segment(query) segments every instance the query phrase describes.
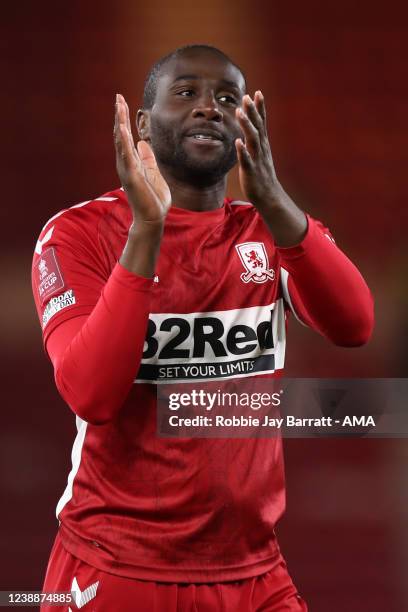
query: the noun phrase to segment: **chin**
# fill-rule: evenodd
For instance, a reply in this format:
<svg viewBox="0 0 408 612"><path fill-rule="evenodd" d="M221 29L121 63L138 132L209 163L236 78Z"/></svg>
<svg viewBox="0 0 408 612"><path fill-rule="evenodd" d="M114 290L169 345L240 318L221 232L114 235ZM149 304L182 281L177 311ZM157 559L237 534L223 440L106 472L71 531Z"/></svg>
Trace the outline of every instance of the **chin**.
<svg viewBox="0 0 408 612"><path fill-rule="evenodd" d="M225 176L235 165L237 161L236 157L227 159L224 154L221 158L215 155L212 159L194 158L190 156L184 165L186 171L198 175L217 175L220 177Z"/></svg>

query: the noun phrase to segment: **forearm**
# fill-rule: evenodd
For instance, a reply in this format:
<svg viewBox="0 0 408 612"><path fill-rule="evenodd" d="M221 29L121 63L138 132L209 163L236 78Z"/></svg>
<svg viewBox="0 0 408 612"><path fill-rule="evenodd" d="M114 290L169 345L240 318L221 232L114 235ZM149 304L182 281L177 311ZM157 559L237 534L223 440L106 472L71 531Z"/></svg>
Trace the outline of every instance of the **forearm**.
<svg viewBox="0 0 408 612"><path fill-rule="evenodd" d="M309 227L304 240L297 246L278 249L281 256L281 265L289 274L289 292L295 311L303 321L337 345L346 346L358 346L367 342L372 332L374 322L373 299L369 289L359 271L354 265L321 228L318 223L309 217Z"/></svg>
<svg viewBox="0 0 408 612"><path fill-rule="evenodd" d="M273 237L282 258L282 266L289 274L289 293L295 311L304 322L336 344L344 346L356 346L366 343L370 336L373 326L373 301L369 290L362 276L354 265L313 220L297 207L275 179L270 184L267 197L263 197L256 205Z"/></svg>
<svg viewBox="0 0 408 612"><path fill-rule="evenodd" d="M92 312L83 323L83 317L69 320L57 327L48 339L47 350L53 363L57 386L62 396L76 414L88 422L95 424L102 424L114 419L126 398L136 375L140 364L150 309L150 297L153 284L152 280L133 275L118 264L114 269L102 292L100 297Z"/></svg>
<svg viewBox="0 0 408 612"><path fill-rule="evenodd" d="M305 236L307 229L307 221L305 213L295 204L276 179L270 186L267 197L263 197L261 201L255 204L258 209L274 239L275 244L280 247L290 247L299 244Z"/></svg>
<svg viewBox="0 0 408 612"><path fill-rule="evenodd" d="M142 221L132 224L129 231L128 239L120 259L120 264L129 271L137 275L147 278L152 278L154 274L157 258L159 254L160 244L163 232L164 221L152 222Z"/></svg>

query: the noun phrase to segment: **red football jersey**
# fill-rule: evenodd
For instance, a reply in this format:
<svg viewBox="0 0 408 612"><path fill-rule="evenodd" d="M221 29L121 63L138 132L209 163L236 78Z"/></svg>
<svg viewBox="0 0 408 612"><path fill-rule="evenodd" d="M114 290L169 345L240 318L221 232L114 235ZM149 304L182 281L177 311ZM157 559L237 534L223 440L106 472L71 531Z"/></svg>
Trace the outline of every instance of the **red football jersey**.
<svg viewBox="0 0 408 612"><path fill-rule="evenodd" d="M282 373L285 358L287 310L289 306L288 273L282 267L282 250L290 260L300 256L300 247L278 249L256 209L249 204L237 204L226 198L223 208L201 213L172 206L167 217L154 282L133 275L116 264L124 248L132 216L123 190L116 190L92 201L80 204L52 217L40 234L33 260L33 289L45 343L54 330L68 319L91 314L112 274L130 277L149 293L149 309L140 319L147 329L141 361L134 364L134 384L113 420L99 424L76 416L77 434L72 453L72 469L56 512L64 545L71 554L105 571L140 579L173 582L202 582L238 580L268 571L279 553L274 528L285 507L283 458L280 438L244 439L163 439L156 436L156 384L163 382L203 381ZM325 249L329 232L310 218L307 241L320 240ZM104 354L100 355L101 374L95 368L95 386L103 371ZM120 324L121 302L112 314ZM75 398L69 404L77 412ZM302 318L314 326L305 313ZM115 324L109 332L115 335Z"/></svg>

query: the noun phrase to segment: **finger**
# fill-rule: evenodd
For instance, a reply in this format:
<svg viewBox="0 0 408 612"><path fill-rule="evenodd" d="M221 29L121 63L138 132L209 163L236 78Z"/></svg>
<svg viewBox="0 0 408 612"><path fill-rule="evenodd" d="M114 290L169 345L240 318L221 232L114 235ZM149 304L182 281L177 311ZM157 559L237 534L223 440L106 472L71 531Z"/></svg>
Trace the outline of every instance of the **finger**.
<svg viewBox="0 0 408 612"><path fill-rule="evenodd" d="M119 126L122 120L123 123L122 114L123 114L121 96L120 94L116 94L115 105L115 109L114 130L114 134L119 132Z"/></svg>
<svg viewBox="0 0 408 612"><path fill-rule="evenodd" d="M242 140L239 138L235 140L236 149L237 153L238 161L240 165L243 169L248 170L252 169L253 163L252 159L245 145Z"/></svg>
<svg viewBox="0 0 408 612"><path fill-rule="evenodd" d="M121 159L124 161L125 167L129 168L134 167L138 168L138 160L134 154L135 150L131 136L126 126L121 124L119 128L120 136Z"/></svg>
<svg viewBox="0 0 408 612"><path fill-rule="evenodd" d="M115 141L120 142L121 136L120 126L126 126L126 122L125 111L121 98L120 94L116 94L115 115L115 123L114 127Z"/></svg>
<svg viewBox="0 0 408 612"><path fill-rule="evenodd" d="M272 163L272 156L267 127L266 120L266 110L265 106L264 97L261 91L257 90L254 96L254 103L258 113L262 121L263 125L263 136L261 139L261 146L264 153L270 160Z"/></svg>
<svg viewBox="0 0 408 612"><path fill-rule="evenodd" d="M131 127L129 115L129 111L128 106L123 96L120 93L118 96L118 109L119 121L120 125L125 126L127 130L131 141L134 148L133 137ZM135 149L136 156L137 154Z"/></svg>
<svg viewBox="0 0 408 612"><path fill-rule="evenodd" d="M121 103L122 103L124 108L125 114L125 118L126 124L128 131L132 134L131 124L130 120L129 109L128 105L123 95L119 94Z"/></svg>
<svg viewBox="0 0 408 612"><path fill-rule="evenodd" d="M116 110L115 125L119 132L120 133L119 127L122 126L126 127L129 132L129 128L127 118L126 104L122 95L117 93L116 98Z"/></svg>
<svg viewBox="0 0 408 612"><path fill-rule="evenodd" d="M116 94L116 111L117 125L123 124L123 126L126 122L124 105L123 98L120 94Z"/></svg>
<svg viewBox="0 0 408 612"><path fill-rule="evenodd" d="M119 106L120 104L118 100L118 94L116 95L115 110L114 130L113 133L114 137L114 141L116 152L119 157L122 155L122 139L120 129L120 120L119 116L120 110Z"/></svg>
<svg viewBox="0 0 408 612"><path fill-rule="evenodd" d="M258 131L252 123L244 111L239 107L236 111L236 115L244 135L245 139L245 143L249 153L253 159L257 158L260 148L260 136Z"/></svg>
<svg viewBox="0 0 408 612"><path fill-rule="evenodd" d="M114 115L114 127L113 131L115 146L117 145L117 139L119 122L118 117L118 94L116 94L115 107L114 105L115 110Z"/></svg>
<svg viewBox="0 0 408 612"><path fill-rule="evenodd" d="M247 93L243 98L243 106L244 110L249 118L260 134L264 134L264 124L261 116L258 111L257 107L254 102Z"/></svg>
<svg viewBox="0 0 408 612"><path fill-rule="evenodd" d="M261 91L259 90L255 92L254 102L262 121L266 132L266 110L264 97Z"/></svg>
<svg viewBox="0 0 408 612"><path fill-rule="evenodd" d="M264 155L271 158L271 150L269 142L268 133L266 126L266 115L264 99L262 92L258 89L255 93L253 103L249 96L243 96L249 98L250 103L247 102L248 106L249 117L256 126L260 136L259 140L260 142L260 147Z"/></svg>
<svg viewBox="0 0 408 612"><path fill-rule="evenodd" d="M133 141L133 139L130 127L129 115L127 105L122 95L117 93L116 100L115 128L114 133L116 150L119 157L125 161L128 168L133 157L134 165L137 169L141 170L141 162Z"/></svg>

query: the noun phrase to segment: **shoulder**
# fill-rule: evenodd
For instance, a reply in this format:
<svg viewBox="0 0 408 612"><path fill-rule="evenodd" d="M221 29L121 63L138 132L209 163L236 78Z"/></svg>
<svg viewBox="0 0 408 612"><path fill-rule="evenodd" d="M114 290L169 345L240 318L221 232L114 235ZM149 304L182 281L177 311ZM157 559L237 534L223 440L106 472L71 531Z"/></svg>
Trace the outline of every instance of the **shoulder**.
<svg viewBox="0 0 408 612"><path fill-rule="evenodd" d="M42 251L44 245L52 240L67 238L72 240L79 236L88 237L88 238L97 232L100 220L108 215L112 214L114 209L119 205L120 208L127 208L125 195L122 188L120 188L105 193L98 197L75 204L72 206L61 210L51 217L47 221L42 228L35 246L35 253L39 255Z"/></svg>

